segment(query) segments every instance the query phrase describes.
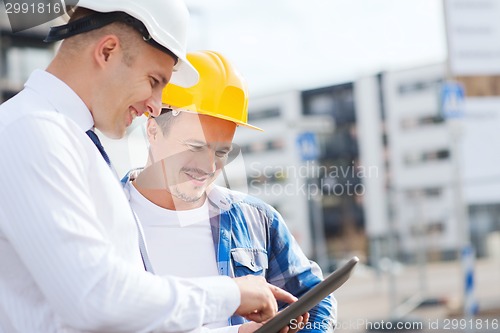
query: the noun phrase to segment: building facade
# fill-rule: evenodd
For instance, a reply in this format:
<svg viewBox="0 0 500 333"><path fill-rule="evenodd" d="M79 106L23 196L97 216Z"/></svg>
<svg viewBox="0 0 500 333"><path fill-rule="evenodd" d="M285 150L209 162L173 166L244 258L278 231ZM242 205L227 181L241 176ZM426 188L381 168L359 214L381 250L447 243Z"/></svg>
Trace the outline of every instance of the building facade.
<svg viewBox="0 0 500 333"><path fill-rule="evenodd" d="M48 65L54 54L55 50L55 44L43 42L49 28L48 24L44 24L24 31L13 33L6 11L1 10L0 13L0 103L10 98L23 88L23 85L33 70L38 68L43 69Z"/></svg>

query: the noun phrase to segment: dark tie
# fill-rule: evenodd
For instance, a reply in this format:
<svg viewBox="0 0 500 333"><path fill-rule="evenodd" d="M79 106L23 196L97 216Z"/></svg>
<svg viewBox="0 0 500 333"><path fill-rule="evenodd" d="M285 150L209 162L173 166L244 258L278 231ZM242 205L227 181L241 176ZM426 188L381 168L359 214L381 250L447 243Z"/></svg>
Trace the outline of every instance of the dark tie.
<svg viewBox="0 0 500 333"><path fill-rule="evenodd" d="M111 164L110 160L101 143L96 133L92 130L88 130L86 133L91 139L95 145L98 149L104 159L108 165L109 166L111 166Z"/></svg>
<svg viewBox="0 0 500 333"><path fill-rule="evenodd" d="M153 269L148 256L143 237L141 230L139 226L139 222L136 216L135 212L132 211L133 216L137 226L139 239L139 247L141 256L145 270L149 272L154 273ZM111 167L111 162L109 158L96 133L92 130L88 130L86 133L91 139L97 148L108 165Z"/></svg>

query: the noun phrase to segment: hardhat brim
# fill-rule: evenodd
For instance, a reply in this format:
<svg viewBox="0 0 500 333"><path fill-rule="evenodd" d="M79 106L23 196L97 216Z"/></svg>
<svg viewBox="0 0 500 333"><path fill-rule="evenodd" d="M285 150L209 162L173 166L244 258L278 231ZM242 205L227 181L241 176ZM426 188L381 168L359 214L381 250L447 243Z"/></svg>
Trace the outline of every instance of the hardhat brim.
<svg viewBox="0 0 500 333"><path fill-rule="evenodd" d="M199 74L190 62L184 57L180 57L177 54L178 58L178 62L174 68L171 79L169 83L175 84L182 87L187 88L195 85L199 80Z"/></svg>
<svg viewBox="0 0 500 333"><path fill-rule="evenodd" d="M200 115L204 115L221 119L235 123L238 126L243 126L252 129L260 131L264 131L263 129L253 125L246 123L225 115L221 114L208 112L203 110L195 111L188 108L180 108L165 104L163 104L163 107L168 109L171 110L176 110L179 112L183 112Z"/></svg>
<svg viewBox="0 0 500 333"><path fill-rule="evenodd" d="M203 114L221 119L233 122L237 124L238 126L242 126L247 127L251 129L262 131L264 131L264 130L256 126L246 123L236 120L235 119L224 115L205 112L201 111L203 112L199 112L199 114Z"/></svg>

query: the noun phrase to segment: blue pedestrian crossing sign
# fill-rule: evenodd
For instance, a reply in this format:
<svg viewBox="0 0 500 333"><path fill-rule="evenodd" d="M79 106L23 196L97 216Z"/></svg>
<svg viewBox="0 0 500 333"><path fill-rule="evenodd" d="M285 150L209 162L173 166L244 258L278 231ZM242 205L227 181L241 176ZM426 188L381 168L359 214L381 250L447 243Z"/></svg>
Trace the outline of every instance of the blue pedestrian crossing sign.
<svg viewBox="0 0 500 333"><path fill-rule="evenodd" d="M463 85L458 82L448 81L443 84L441 88L440 99L440 105L442 117L446 119L451 118L460 118L464 116L465 95L465 91Z"/></svg>
<svg viewBox="0 0 500 333"><path fill-rule="evenodd" d="M316 137L315 133L309 132L305 132L298 135L296 141L297 147L302 161L308 161L315 160L319 158L319 148Z"/></svg>

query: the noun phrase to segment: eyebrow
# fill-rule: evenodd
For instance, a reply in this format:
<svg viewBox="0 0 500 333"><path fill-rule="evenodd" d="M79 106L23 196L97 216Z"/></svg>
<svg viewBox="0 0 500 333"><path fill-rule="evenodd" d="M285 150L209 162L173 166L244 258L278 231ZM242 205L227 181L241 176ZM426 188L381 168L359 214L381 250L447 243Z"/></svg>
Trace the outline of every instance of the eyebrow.
<svg viewBox="0 0 500 333"><path fill-rule="evenodd" d="M186 144L198 144L204 146L210 146L209 143L208 143L204 141L193 139L194 140L188 139L183 141ZM221 149L227 149L230 151L231 151L233 147L232 143L227 145L225 144L220 147L217 148Z"/></svg>
<svg viewBox="0 0 500 333"><path fill-rule="evenodd" d="M182 141L184 142L182 143L187 144L196 144L206 146L208 146L208 143L204 141L193 139L187 139Z"/></svg>

